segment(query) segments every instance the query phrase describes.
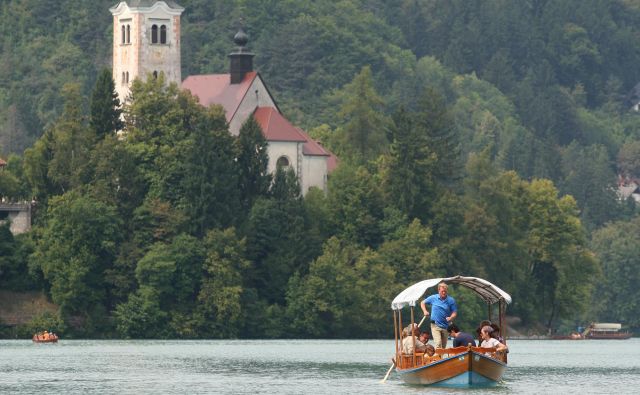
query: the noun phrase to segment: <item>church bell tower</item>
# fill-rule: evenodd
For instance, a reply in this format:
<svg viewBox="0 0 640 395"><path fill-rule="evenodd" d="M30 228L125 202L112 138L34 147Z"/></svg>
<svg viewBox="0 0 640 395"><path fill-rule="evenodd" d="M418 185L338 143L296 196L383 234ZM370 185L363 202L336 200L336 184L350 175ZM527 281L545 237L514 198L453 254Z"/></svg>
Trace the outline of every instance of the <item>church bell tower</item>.
<svg viewBox="0 0 640 395"><path fill-rule="evenodd" d="M164 73L167 83L175 82L181 85L180 24L180 17L184 9L175 2L170 0L129 0L120 2L110 9L113 16L113 78L118 96L122 103L126 100L130 92L130 86L135 78L145 79L148 75L152 77Z"/></svg>

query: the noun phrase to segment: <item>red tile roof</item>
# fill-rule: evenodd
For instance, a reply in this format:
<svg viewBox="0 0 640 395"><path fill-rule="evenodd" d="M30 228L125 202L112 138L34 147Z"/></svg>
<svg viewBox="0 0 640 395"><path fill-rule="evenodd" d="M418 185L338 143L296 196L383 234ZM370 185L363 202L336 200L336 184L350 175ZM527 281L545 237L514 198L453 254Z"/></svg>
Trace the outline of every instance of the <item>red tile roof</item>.
<svg viewBox="0 0 640 395"><path fill-rule="evenodd" d="M230 74L218 74L189 76L182 83L182 88L187 89L198 98L200 103L205 106L216 104L222 105L225 110L227 121L231 121L254 80L258 77L258 73L254 71L247 73L241 84L230 84ZM303 142L303 154L313 156L327 156L327 168L330 173L337 165L337 158L310 137L302 130L292 125L287 119L282 116L277 108L269 107L257 107L254 113L256 120L261 127L267 141L282 141Z"/></svg>
<svg viewBox="0 0 640 395"><path fill-rule="evenodd" d="M320 156L329 156L330 154L324 149L320 143L314 140L305 132L302 129L298 128L296 129L305 137L307 141L303 147L303 155Z"/></svg>
<svg viewBox="0 0 640 395"><path fill-rule="evenodd" d="M327 172L330 173L337 168L339 162L337 156L335 156L332 152L327 160Z"/></svg>
<svg viewBox="0 0 640 395"><path fill-rule="evenodd" d="M257 107L254 113L254 116L256 120L261 127L265 136L268 141L282 141L303 142L307 142L307 138L274 108L270 107Z"/></svg>
<svg viewBox="0 0 640 395"><path fill-rule="evenodd" d="M338 160L336 156L327 150L318 142L312 139L308 134L298 127L295 127L275 109L271 107L259 107L254 111L254 116L256 120L261 127L265 136L268 141L290 141L303 142L303 154L311 156L327 156L327 169L328 173L332 172L337 166Z"/></svg>
<svg viewBox="0 0 640 395"><path fill-rule="evenodd" d="M7 164L6 160L5 162L1 157L0 160L0 166L6 166Z"/></svg>
<svg viewBox="0 0 640 395"><path fill-rule="evenodd" d="M226 112L227 121L231 120L247 92L252 83L257 76L257 72L253 71L246 74L242 82L238 84L230 84L230 74L195 75L187 77L182 83L182 88L189 90L194 95L198 98L200 103L204 106L209 106L214 104L218 104L223 106Z"/></svg>

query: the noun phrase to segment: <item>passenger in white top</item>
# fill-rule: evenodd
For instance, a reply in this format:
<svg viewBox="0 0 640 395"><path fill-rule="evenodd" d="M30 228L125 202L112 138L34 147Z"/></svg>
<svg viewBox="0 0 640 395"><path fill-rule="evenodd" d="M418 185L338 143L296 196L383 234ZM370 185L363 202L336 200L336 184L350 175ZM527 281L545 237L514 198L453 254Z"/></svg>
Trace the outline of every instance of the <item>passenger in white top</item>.
<svg viewBox="0 0 640 395"><path fill-rule="evenodd" d="M492 327L487 325L481 328L481 332L482 342L480 346L484 348L490 348L495 347L497 352L505 353L509 351L507 346L491 336L493 329Z"/></svg>

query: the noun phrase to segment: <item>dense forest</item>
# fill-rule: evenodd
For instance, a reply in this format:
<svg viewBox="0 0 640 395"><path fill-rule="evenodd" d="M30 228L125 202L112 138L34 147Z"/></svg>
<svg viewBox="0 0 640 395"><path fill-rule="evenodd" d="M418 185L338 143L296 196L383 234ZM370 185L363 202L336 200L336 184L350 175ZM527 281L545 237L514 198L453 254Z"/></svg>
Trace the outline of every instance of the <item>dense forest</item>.
<svg viewBox="0 0 640 395"><path fill-rule="evenodd" d="M222 107L202 108L194 97L160 78L134 81L130 98L115 97L111 76L112 0L72 1L6 0L0 1L0 156L8 163L0 173L0 196L7 201L35 200L33 231L13 237L7 225L0 227L0 289L19 291L43 290L58 307L57 314L44 313L16 331L25 334L42 326L72 337L181 338L259 338L392 336L390 301L403 288L421 279L461 274L486 278L513 295L507 312L529 331L565 331L593 320L614 321L640 329L640 211L633 199L621 200L616 192L620 182L640 179L640 114L632 109L640 73L640 5L639 0L294 0L182 0L182 75L225 73L240 19L248 32L256 66L285 114L338 156L340 166L330 175L327 193L315 189L302 196L295 174L285 168L267 174L264 138L252 117L243 126L238 137L230 136ZM460 308L459 325L469 331L486 313L486 306L463 289L452 287ZM16 329L4 328L0 334L14 336Z"/></svg>

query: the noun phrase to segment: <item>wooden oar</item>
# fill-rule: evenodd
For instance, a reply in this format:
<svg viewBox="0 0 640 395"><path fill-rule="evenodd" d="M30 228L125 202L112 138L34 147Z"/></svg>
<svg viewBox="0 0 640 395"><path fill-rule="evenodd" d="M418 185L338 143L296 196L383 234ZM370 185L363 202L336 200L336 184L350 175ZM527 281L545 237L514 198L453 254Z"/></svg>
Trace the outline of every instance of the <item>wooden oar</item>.
<svg viewBox="0 0 640 395"><path fill-rule="evenodd" d="M392 370L395 366L395 362L392 358L392 364L384 377L381 381L382 384L384 384L388 378Z"/></svg>
<svg viewBox="0 0 640 395"><path fill-rule="evenodd" d="M426 316L423 316L423 317L419 324L418 323L418 327L420 327L426 318Z"/></svg>

